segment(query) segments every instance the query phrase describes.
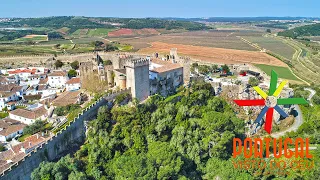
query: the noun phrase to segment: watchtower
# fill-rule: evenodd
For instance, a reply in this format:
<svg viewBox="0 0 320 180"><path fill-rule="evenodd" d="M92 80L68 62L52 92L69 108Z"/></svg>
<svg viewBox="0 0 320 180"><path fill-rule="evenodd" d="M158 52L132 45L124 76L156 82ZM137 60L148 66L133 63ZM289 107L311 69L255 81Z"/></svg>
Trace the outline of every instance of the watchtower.
<svg viewBox="0 0 320 180"><path fill-rule="evenodd" d="M137 58L139 59L127 60L125 64L126 70L126 75L127 77L126 82L126 86L127 88L131 87L131 91L132 97L141 100L147 99L150 94L149 79L149 60L141 58Z"/></svg>
<svg viewBox="0 0 320 180"><path fill-rule="evenodd" d="M174 64L175 63L176 63L179 58L177 52L177 48L171 48L170 51L170 58Z"/></svg>

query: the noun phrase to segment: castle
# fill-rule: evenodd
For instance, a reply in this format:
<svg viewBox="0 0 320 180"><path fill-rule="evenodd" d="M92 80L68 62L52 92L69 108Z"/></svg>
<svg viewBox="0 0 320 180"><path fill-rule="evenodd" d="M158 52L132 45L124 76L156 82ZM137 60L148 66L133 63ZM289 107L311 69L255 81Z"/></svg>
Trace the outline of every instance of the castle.
<svg viewBox="0 0 320 180"><path fill-rule="evenodd" d="M177 53L177 49L175 48L170 50L170 57L169 55L165 58L159 59L157 53L151 56L145 56L134 54L135 55L121 54L117 54L116 57L110 58L112 65L104 65L101 57L97 53L94 58L90 59L86 62L80 62L80 77L82 82L86 81L87 77L93 74L99 79L100 83L107 82L109 88L116 88L120 89L131 88L131 93L133 98L136 98L141 101L147 99L149 95L158 94L165 96L175 92L176 88L184 84L189 82L190 69L189 60L188 58L180 58Z"/></svg>

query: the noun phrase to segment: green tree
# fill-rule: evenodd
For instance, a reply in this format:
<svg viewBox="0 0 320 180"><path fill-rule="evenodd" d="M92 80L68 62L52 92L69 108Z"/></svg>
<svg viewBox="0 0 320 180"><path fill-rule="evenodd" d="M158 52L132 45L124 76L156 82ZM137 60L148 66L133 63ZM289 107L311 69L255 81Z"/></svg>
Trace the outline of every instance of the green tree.
<svg viewBox="0 0 320 180"><path fill-rule="evenodd" d="M68 71L68 77L70 78L78 76L77 75L77 71L73 69L72 69Z"/></svg>
<svg viewBox="0 0 320 180"><path fill-rule="evenodd" d="M248 83L250 86L255 87L253 86L258 86L260 82L256 77L250 77Z"/></svg>
<svg viewBox="0 0 320 180"><path fill-rule="evenodd" d="M229 66L225 64L226 65L222 65L221 67L223 72L228 73L230 72L230 70Z"/></svg>
<svg viewBox="0 0 320 180"><path fill-rule="evenodd" d="M43 130L46 123L44 121L38 120L33 123L25 127L23 131L24 134L30 134L30 135L34 134Z"/></svg>
<svg viewBox="0 0 320 180"><path fill-rule="evenodd" d="M102 62L104 63L102 64L107 65L112 65L112 61L111 60L107 60Z"/></svg>
<svg viewBox="0 0 320 180"><path fill-rule="evenodd" d="M70 66L75 70L79 69L79 62L77 61L72 61L74 62L70 63Z"/></svg>
<svg viewBox="0 0 320 180"><path fill-rule="evenodd" d="M54 64L57 69L62 67L64 64L61 60L57 60Z"/></svg>

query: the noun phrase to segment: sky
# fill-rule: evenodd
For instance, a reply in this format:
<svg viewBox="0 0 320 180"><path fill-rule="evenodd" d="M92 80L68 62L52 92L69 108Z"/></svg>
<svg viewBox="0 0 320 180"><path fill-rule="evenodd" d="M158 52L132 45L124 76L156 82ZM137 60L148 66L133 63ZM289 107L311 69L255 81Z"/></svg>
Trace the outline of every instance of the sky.
<svg viewBox="0 0 320 180"><path fill-rule="evenodd" d="M275 17L282 17L286 16L297 17L320 17L320 0L192 0L194 1L186 0L102 0L1 0L0 5L0 17L36 17L59 16L76 16L99 17L136 17L140 18L145 17L180 17L184 18L189 17L263 17L268 16Z"/></svg>

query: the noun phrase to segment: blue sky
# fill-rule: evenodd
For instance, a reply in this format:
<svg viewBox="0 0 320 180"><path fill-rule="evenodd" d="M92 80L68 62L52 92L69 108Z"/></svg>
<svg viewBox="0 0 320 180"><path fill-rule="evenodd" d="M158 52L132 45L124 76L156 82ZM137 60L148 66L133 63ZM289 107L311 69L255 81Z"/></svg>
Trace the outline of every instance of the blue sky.
<svg viewBox="0 0 320 180"><path fill-rule="evenodd" d="M117 17L245 17L268 16L293 16L316 17L320 17L320 0L196 0L192 1L186 0L109 0L1 0L0 5L0 17L33 17L56 16L67 15L84 16Z"/></svg>

